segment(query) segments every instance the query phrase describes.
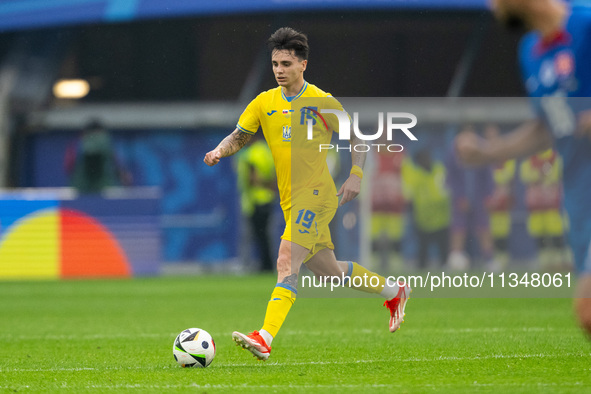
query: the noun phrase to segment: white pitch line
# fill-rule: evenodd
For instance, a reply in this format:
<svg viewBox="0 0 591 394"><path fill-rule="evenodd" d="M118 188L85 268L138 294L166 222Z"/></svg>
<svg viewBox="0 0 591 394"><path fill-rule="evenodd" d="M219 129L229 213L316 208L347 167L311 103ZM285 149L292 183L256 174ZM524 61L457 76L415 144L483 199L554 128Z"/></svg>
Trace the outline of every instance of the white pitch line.
<svg viewBox="0 0 591 394"><path fill-rule="evenodd" d="M429 358L406 358L402 359L398 358L387 359L369 360L333 361L286 362L268 362L263 364L245 363L219 363L213 364L217 367L226 367L281 366L326 365L338 365L361 364L401 362L422 362L459 361L475 361L497 359L515 359L538 358L554 358L577 357L582 358L591 357L591 353L581 353L549 354L539 353L537 354L501 354L466 357L444 356ZM117 367L95 368L21 368L0 369L0 372L51 372L74 371L135 370L148 370L147 368L138 366L134 367ZM174 365L170 367L163 367L151 370L178 368Z"/></svg>
<svg viewBox="0 0 591 394"><path fill-rule="evenodd" d="M416 358L367 360L337 361L321 361L299 362L290 362L286 363L276 362L265 363L265 365L282 366L320 365L335 365L358 364L374 363L397 362L427 362L450 361L471 361L495 359L509 359L532 358L559 358L576 356L582 358L591 356L591 353L579 354L572 353L560 354L541 354L503 354L467 357L443 356L431 358ZM215 365L223 367L242 366L249 366L254 364L242 363L229 363L225 364L217 364Z"/></svg>
<svg viewBox="0 0 591 394"><path fill-rule="evenodd" d="M24 369L18 368L4 368L0 370L2 373L9 372L58 372L81 371L90 371L97 370L94 368L22 368Z"/></svg>
<svg viewBox="0 0 591 394"><path fill-rule="evenodd" d="M459 334L472 333L476 334L487 333L498 333L509 332L513 333L526 332L550 332L559 331L563 332L568 330L575 331L581 331L578 327L573 326L573 327L564 328L544 327L493 327L471 328L432 328L412 327L406 332L417 332L421 333L426 332L436 332L446 334ZM342 331L336 330L311 331L299 330L291 330L287 329L281 332L281 336L310 335L323 335L337 333L342 333ZM385 329L379 328L381 329L359 329L347 332L353 334L377 334L384 333Z"/></svg>
<svg viewBox="0 0 591 394"><path fill-rule="evenodd" d="M176 334L156 333L138 333L136 334L84 334L80 335L74 334L70 335L66 334L56 334L34 335L22 335L0 334L0 340L82 340L105 339L123 339L146 338L161 338L168 337L172 338L176 337Z"/></svg>
<svg viewBox="0 0 591 394"><path fill-rule="evenodd" d="M276 384L268 385L232 384L167 384L163 385L151 384L120 384L106 385L68 386L64 384L59 386L59 390L97 389L97 390L114 389L186 389L190 388L203 389L264 389L268 390L275 389L338 389L357 388L361 389L394 388L407 387L407 385L399 384L292 384L280 385ZM515 388L520 387L524 388L545 387L581 387L586 384L578 381L574 382L549 383L537 382L531 384L525 383L486 383L482 384L477 382L463 385L464 388L475 387L506 387ZM448 384L426 384L422 387L436 388L440 389L443 387L457 387L457 384L450 383ZM29 385L16 385L12 386L0 386L0 389L13 389L34 388Z"/></svg>
<svg viewBox="0 0 591 394"><path fill-rule="evenodd" d="M126 339L149 338L155 339L162 338L174 338L178 334L172 333L135 333L130 334L84 334L80 335L74 334L70 335L66 334L24 335L0 334L0 340L78 340L111 339ZM579 331L578 327L573 326L565 328L543 327L493 327L471 328L445 328L443 329L437 328L413 327L407 331L419 333L428 332L438 332L444 334L460 334L471 333L475 334L488 333L497 333L510 332L514 333L525 332L532 332ZM342 332L338 330L327 330L315 331L293 330L286 329L281 332L281 336L298 336L304 334L308 336L319 336L340 333ZM383 328L366 329L362 328L357 330L347 331L351 334L379 334L385 332ZM216 338L230 337L231 332L216 332L208 331Z"/></svg>
<svg viewBox="0 0 591 394"><path fill-rule="evenodd" d="M398 387L402 387L402 385L388 384L366 384L368 385L359 384L355 385L351 384L336 384L332 385L320 384L316 385L310 384L305 384L299 385L295 384L281 385L258 385L238 384L234 385L230 384L195 384L157 385L135 384L94 385L81 386L74 386L70 387L65 385L58 386L60 390L68 389L73 390L78 390L82 388L87 389L95 389L99 390L112 389L184 389L192 388L203 389L289 389L305 389L328 388L375 388ZM15 389L34 388L29 385L1 386L0 384L0 389Z"/></svg>
<svg viewBox="0 0 591 394"><path fill-rule="evenodd" d="M131 367L113 367L95 368L89 367L67 368L3 368L5 369L0 368L0 372L57 372L80 371L113 371L136 370L152 370L150 371L178 368L178 365L174 364L170 364L172 366L160 367L156 369L137 366Z"/></svg>

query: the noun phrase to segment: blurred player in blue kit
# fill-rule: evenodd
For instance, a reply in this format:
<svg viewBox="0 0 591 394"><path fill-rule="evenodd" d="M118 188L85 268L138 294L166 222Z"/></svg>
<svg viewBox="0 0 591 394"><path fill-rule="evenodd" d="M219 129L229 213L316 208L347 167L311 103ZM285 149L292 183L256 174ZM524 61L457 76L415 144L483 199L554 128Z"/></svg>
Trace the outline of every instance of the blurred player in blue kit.
<svg viewBox="0 0 591 394"><path fill-rule="evenodd" d="M524 83L537 118L525 123L512 132L494 141L486 141L469 132L458 135L455 145L459 155L468 165L481 165L529 155L549 148L553 145L563 159L564 206L569 218L569 244L572 249L579 278L575 298L575 307L581 326L591 334L591 140L591 3L574 0L570 5L560 0L491 0L494 15L509 27L528 29L528 34L522 39L519 49L519 59Z"/></svg>

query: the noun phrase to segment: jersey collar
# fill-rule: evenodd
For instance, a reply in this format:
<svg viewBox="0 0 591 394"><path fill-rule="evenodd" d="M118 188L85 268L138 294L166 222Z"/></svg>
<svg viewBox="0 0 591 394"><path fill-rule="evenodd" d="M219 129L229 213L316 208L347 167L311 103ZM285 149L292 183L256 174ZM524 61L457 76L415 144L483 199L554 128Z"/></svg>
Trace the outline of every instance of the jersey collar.
<svg viewBox="0 0 591 394"><path fill-rule="evenodd" d="M282 98L288 102L290 102L302 96L308 85L307 81L304 81L304 84L301 89L299 93L296 96L286 97L282 89L280 89L281 91Z"/></svg>

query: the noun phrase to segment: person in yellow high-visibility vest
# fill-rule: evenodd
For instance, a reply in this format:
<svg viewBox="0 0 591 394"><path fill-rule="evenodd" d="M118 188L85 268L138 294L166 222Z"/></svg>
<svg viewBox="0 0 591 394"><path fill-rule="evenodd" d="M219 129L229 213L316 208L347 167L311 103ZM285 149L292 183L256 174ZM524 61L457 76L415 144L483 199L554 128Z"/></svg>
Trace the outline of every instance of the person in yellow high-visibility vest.
<svg viewBox="0 0 591 394"><path fill-rule="evenodd" d="M511 184L515 176L516 170L516 160L508 160L493 167L493 172L494 188L493 193L487 200L487 205L490 215L490 231L494 242L495 252L495 256L494 260L498 265L495 269L502 270L508 267L509 260L508 243L512 224L511 215L511 211L514 201Z"/></svg>
<svg viewBox="0 0 591 394"><path fill-rule="evenodd" d="M414 222L418 244L417 264L419 269L427 268L428 253L431 245L437 245L439 265L444 266L449 252L449 231L451 219L451 206L450 195L446 185L446 168L441 162L432 158L428 148L422 148L414 154L413 161L405 159L402 164L402 173L404 189L406 195L412 205L412 215Z"/></svg>
<svg viewBox="0 0 591 394"><path fill-rule="evenodd" d="M494 187L492 194L488 197L486 203L490 216L490 230L494 243L495 255L494 260L496 264L495 269L500 270L507 268L509 261L509 238L511 231L512 224L511 215L511 209L514 203L513 189L512 185L516 174L516 160L512 159L495 164L492 168ZM486 126L484 133L487 140L494 140L500 136L500 130L496 125L490 124Z"/></svg>
<svg viewBox="0 0 591 394"><path fill-rule="evenodd" d="M403 152L396 152L380 151L375 156L375 171L372 179L371 190L371 204L372 208L371 227L372 250L378 257L382 271L389 272L393 267L401 268L403 264L402 253L402 239L404 231L404 216L406 208L406 203L403 192L401 169L405 156Z"/></svg>
<svg viewBox="0 0 591 394"><path fill-rule="evenodd" d="M561 184L562 160L552 148L543 152L533 155L521 163L520 170L520 178L527 187L526 194L526 205L529 211L528 226L528 232L537 241L540 269L544 271L553 271L561 269L565 263L566 258L566 247L564 239L564 228L561 210L562 188Z"/></svg>
<svg viewBox="0 0 591 394"><path fill-rule="evenodd" d="M277 196L276 177L272 154L265 140L260 138L240 152L237 162L238 184L241 194L242 213L249 219L251 230L258 248L261 263L260 271L273 271L274 267L268 230L270 221Z"/></svg>

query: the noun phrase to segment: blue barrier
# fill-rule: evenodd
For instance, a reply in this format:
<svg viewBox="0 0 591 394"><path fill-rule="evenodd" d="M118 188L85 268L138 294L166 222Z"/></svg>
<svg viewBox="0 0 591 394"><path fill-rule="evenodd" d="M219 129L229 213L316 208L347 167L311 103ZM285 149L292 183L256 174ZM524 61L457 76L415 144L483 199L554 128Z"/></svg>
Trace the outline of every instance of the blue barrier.
<svg viewBox="0 0 591 394"><path fill-rule="evenodd" d="M437 10L454 9L477 10L486 8L487 0L307 0L219 0L215 1L193 0L175 1L147 0L6 0L0 2L0 31L20 30L43 27L90 23L125 21L140 19L197 16L208 16L244 13L261 13L303 11L417 9L430 9Z"/></svg>

